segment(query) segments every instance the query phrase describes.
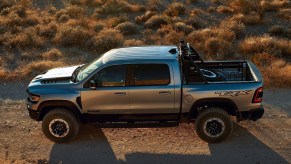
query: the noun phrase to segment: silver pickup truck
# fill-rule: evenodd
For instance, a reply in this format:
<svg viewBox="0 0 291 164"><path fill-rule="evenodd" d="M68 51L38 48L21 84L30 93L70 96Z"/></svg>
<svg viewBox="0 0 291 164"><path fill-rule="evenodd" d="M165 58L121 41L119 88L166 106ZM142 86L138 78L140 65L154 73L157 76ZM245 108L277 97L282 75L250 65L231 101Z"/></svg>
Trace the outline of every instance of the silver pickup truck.
<svg viewBox="0 0 291 164"><path fill-rule="evenodd" d="M254 64L249 61L203 61L193 47L182 42L177 46L148 46L121 48L111 50L89 64L63 68L55 68L35 77L27 88L28 97L27 102L27 107L31 118L38 121L42 121L42 128L46 137L55 142L61 143L71 141L78 133L80 123L95 122L99 124L126 126L143 127L170 126L177 126L181 123L189 123L194 122L197 134L203 141L214 143L221 142L231 135L233 126L231 116L235 116L237 121L248 120L256 120L262 117L264 110L262 106L263 86L262 76Z"/></svg>

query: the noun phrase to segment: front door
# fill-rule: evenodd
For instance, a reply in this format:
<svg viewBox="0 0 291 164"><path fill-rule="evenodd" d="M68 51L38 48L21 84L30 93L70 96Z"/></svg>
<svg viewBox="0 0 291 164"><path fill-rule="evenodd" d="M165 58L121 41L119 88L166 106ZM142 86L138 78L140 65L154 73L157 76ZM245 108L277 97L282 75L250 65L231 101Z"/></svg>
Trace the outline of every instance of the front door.
<svg viewBox="0 0 291 164"><path fill-rule="evenodd" d="M95 114L124 114L129 112L129 95L128 90L126 86L126 69L127 71L126 65L114 65L106 67L99 71L89 80L92 81L93 79L96 85L96 89L86 88L81 92L81 98L83 110L88 113Z"/></svg>
<svg viewBox="0 0 291 164"><path fill-rule="evenodd" d="M175 94L174 83L171 79L169 66L166 64L137 64L132 66L133 68L131 69L133 73L131 83L131 87L129 87L130 99L130 112L133 114L154 114L177 113L180 111L175 111L174 104L175 106Z"/></svg>

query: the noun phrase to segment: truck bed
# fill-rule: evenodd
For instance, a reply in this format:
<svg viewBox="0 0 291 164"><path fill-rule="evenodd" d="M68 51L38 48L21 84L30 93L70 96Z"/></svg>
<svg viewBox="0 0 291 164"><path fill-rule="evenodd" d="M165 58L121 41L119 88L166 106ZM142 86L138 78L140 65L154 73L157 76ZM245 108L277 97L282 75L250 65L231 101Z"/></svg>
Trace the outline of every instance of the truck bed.
<svg viewBox="0 0 291 164"><path fill-rule="evenodd" d="M200 70L202 74L208 82L249 82L260 81L261 79L261 75L258 70L253 70L257 68L252 66L254 64L249 61L205 61L203 62L197 62L196 64L197 66ZM189 67L191 73L186 76L192 76L187 78L190 83L203 81L201 80L203 79L199 79L199 75L198 71L192 71L196 69L192 66L193 67Z"/></svg>

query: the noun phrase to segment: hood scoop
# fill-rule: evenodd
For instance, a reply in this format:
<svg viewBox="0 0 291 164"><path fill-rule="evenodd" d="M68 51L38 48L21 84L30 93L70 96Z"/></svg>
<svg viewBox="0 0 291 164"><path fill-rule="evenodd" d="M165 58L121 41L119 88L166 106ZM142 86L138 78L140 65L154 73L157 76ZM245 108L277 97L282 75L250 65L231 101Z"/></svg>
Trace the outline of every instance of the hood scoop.
<svg viewBox="0 0 291 164"><path fill-rule="evenodd" d="M57 78L53 79L45 79L41 80L41 83L44 84L48 84L63 83L69 83L70 82L70 78Z"/></svg>

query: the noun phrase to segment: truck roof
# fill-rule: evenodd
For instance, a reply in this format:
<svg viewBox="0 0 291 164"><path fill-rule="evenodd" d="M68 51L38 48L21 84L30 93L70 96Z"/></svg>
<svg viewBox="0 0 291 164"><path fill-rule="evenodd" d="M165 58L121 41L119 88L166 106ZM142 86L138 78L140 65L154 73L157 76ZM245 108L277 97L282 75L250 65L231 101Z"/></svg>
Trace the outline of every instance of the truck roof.
<svg viewBox="0 0 291 164"><path fill-rule="evenodd" d="M103 63L114 62L118 61L139 60L155 60L176 59L178 52L177 46L141 46L137 47L133 47L119 48L113 49L105 53L102 57Z"/></svg>

